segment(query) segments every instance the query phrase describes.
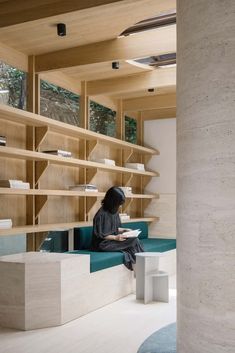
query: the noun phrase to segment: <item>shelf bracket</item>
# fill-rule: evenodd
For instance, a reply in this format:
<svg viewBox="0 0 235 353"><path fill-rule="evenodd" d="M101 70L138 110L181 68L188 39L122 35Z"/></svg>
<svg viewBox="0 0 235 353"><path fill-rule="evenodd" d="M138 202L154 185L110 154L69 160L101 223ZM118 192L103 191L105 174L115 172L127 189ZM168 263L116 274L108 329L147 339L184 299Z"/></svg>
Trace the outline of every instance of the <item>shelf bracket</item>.
<svg viewBox="0 0 235 353"><path fill-rule="evenodd" d="M127 149L123 150L122 156L123 164L125 164L129 160L133 153L133 149L131 148L129 149Z"/></svg>
<svg viewBox="0 0 235 353"><path fill-rule="evenodd" d="M86 157L88 161L88 157L89 158L91 154L98 145L98 140L90 140L86 142Z"/></svg>
<svg viewBox="0 0 235 353"><path fill-rule="evenodd" d="M133 199L131 198L126 198L126 200L122 207L122 211L124 211L124 212L130 207L132 202L133 202Z"/></svg>
<svg viewBox="0 0 235 353"><path fill-rule="evenodd" d="M97 173L97 168L89 168L87 169L86 170L86 182L87 184L91 183L92 179L94 178Z"/></svg>
<svg viewBox="0 0 235 353"><path fill-rule="evenodd" d="M123 186L129 186L132 180L133 176L133 174L129 173L131 174L123 174L122 179Z"/></svg>
<svg viewBox="0 0 235 353"><path fill-rule="evenodd" d="M35 130L35 149L38 150L40 146L40 145L44 140L49 130L49 127L47 126L43 126L41 127L36 127Z"/></svg>
<svg viewBox="0 0 235 353"><path fill-rule="evenodd" d="M36 164L35 169L35 184L37 185L40 179L48 167L49 166L49 162L47 161L38 161L34 164Z"/></svg>
<svg viewBox="0 0 235 353"><path fill-rule="evenodd" d="M46 203L48 199L49 198L45 195L39 195L35 196L35 218L39 218L38 217L42 209Z"/></svg>
<svg viewBox="0 0 235 353"><path fill-rule="evenodd" d="M143 193L144 189L151 180L153 178L149 176L142 176L141 179L141 188Z"/></svg>
<svg viewBox="0 0 235 353"><path fill-rule="evenodd" d="M97 201L97 197L88 197L90 198L86 198L86 213L88 214L92 209L95 205Z"/></svg>

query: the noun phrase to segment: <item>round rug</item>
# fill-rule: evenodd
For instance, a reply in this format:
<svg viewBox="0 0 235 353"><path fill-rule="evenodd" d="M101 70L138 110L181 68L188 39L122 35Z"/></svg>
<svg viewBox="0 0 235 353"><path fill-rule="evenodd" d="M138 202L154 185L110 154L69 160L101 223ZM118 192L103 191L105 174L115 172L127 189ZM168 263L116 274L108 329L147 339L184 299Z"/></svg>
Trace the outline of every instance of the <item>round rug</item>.
<svg viewBox="0 0 235 353"><path fill-rule="evenodd" d="M147 338L140 347L137 353L176 353L176 323L175 323L168 325L157 331Z"/></svg>

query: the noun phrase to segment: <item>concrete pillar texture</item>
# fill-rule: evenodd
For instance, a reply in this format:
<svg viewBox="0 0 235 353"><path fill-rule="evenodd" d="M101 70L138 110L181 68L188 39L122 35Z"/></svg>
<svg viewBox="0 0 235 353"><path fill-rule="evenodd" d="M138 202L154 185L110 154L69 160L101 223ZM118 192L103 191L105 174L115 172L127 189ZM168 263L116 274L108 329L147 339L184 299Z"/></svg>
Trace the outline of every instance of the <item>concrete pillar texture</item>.
<svg viewBox="0 0 235 353"><path fill-rule="evenodd" d="M235 353L235 347L235 0L178 0L177 5L177 196L177 276L178 294L177 353Z"/></svg>

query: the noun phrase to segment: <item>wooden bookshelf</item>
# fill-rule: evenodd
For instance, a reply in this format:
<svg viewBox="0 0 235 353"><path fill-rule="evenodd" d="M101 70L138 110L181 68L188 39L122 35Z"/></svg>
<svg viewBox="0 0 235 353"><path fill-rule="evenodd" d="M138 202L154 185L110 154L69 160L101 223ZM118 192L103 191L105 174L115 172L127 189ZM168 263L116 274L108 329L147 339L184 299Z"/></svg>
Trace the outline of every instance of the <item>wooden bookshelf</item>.
<svg viewBox="0 0 235 353"><path fill-rule="evenodd" d="M81 222L76 222L61 223L51 224L29 225L14 227L7 229L0 229L0 236L6 236L23 234L32 233L36 233L52 231L60 231L69 230L74 228L77 227L92 226L92 222ZM145 218L135 218L124 221L121 222L124 223L139 222L141 221L150 222L157 221L160 219L157 217L147 217Z"/></svg>
<svg viewBox="0 0 235 353"><path fill-rule="evenodd" d="M13 228L0 230L0 235L7 235L28 234L27 239L31 239L28 249L35 250L43 238L43 233L54 230L63 230L91 224L92 219L100 206L100 202L108 188L115 185L132 187L133 193L127 196L121 212L127 212L131 218L125 222L145 221L150 222L159 220L155 217L144 217L144 211L149 203L160 195L156 194L145 194L144 190L151 178L160 176L157 171L132 169L124 167L126 162L141 163L145 164L153 156L159 154L159 151L146 147L137 145L48 118L32 113L0 104L0 134L7 137L6 146L0 146L0 179L18 179L30 183L31 189L0 188L1 201L4 206L0 211L0 218L11 218L13 222ZM92 184L97 186L100 192L68 190L68 185L83 184ZM60 149L72 152L72 157L65 157L41 152L45 150ZM114 159L117 165L113 166L93 161L102 158Z"/></svg>
<svg viewBox="0 0 235 353"><path fill-rule="evenodd" d="M80 138L88 140L95 140L100 141L110 146L115 146L122 149L131 149L141 154L158 155L159 151L154 149L136 145L131 143L101 134L88 130L87 130L55 120L36 114L29 112L20 110L6 105L0 104L0 118L20 124L23 124L27 126L38 127L44 127L57 133L65 135L76 138Z"/></svg>

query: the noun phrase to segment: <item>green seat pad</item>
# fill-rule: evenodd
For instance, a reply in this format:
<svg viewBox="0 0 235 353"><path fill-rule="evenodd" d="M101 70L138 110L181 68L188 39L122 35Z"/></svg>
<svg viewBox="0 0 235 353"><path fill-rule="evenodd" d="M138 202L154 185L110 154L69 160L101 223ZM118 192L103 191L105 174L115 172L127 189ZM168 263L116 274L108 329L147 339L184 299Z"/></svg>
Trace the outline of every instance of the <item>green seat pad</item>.
<svg viewBox="0 0 235 353"><path fill-rule="evenodd" d="M92 226L88 226L86 227L74 228L74 249L79 250L86 250L91 248L92 238L92 232L93 228ZM147 222L141 221L143 222L137 222L123 223L122 227L125 228L136 229L140 229L141 231L140 236L139 234L139 239L143 239L148 238L148 226Z"/></svg>
<svg viewBox="0 0 235 353"><path fill-rule="evenodd" d="M154 238L150 238L146 239L141 239L141 241L144 247L144 250L147 252L163 252L168 251L174 249L176 249L176 239L155 238Z"/></svg>
<svg viewBox="0 0 235 353"><path fill-rule="evenodd" d="M119 252L96 252L85 250L79 250L75 251L71 251L68 253L75 254L89 254L90 256L90 272L94 272L118 265L123 264L124 258L124 257L123 253Z"/></svg>

